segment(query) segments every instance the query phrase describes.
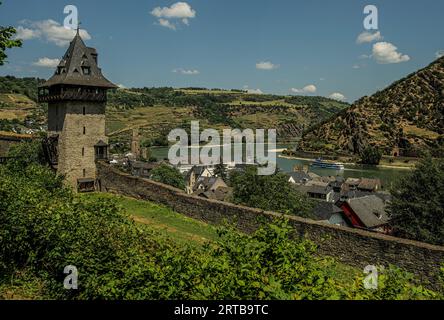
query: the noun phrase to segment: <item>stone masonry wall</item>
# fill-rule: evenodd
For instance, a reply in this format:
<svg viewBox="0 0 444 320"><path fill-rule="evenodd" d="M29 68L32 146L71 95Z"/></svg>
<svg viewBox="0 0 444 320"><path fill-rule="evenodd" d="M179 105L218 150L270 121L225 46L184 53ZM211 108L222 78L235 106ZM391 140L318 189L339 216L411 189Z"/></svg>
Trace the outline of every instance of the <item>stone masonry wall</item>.
<svg viewBox="0 0 444 320"><path fill-rule="evenodd" d="M444 261L444 247L377 234L361 230L335 226L294 216L288 216L290 224L295 228L295 236L303 236L318 244L320 254L330 256L344 263L361 269L368 265L387 265L392 264L405 269L416 275L423 281L429 281L432 288L437 286L437 276L441 265ZM112 192L140 199L148 200L163 204L178 212L210 224L220 224L225 219L236 223L239 230L249 233L255 230L258 225L258 217L269 219L282 215L275 213L236 205L228 203L191 196L178 189L149 180L131 176L122 172L103 162L98 162L97 167L102 191Z"/></svg>
<svg viewBox="0 0 444 320"><path fill-rule="evenodd" d="M18 144L26 140L30 140L32 136L16 135L12 134L2 135L0 132L0 157L7 157L11 146Z"/></svg>
<svg viewBox="0 0 444 320"><path fill-rule="evenodd" d="M58 173L66 176L66 182L76 190L78 178L87 178L96 179L95 151L94 146L101 140L106 143L109 141L105 134L105 103L91 102L82 102L70 101L51 105L49 108L53 117L49 119L49 127L57 129L56 133L60 133L58 151L59 155L58 164ZM55 108L60 108L56 116ZM85 114L83 114L83 108L85 108Z"/></svg>

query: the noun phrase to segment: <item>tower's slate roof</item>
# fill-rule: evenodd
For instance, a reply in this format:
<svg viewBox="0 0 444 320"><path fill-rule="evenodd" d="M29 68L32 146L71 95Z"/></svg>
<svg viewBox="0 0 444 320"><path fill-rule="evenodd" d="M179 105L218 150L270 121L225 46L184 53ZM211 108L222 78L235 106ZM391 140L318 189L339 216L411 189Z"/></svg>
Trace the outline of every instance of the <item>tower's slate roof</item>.
<svg viewBox="0 0 444 320"><path fill-rule="evenodd" d="M97 57L96 49L87 47L81 38L78 31L77 33L59 64L57 70L61 69L61 72L57 72L40 87L48 87L61 84L70 85L89 86L107 88L111 89L117 87L103 76L101 70L98 66L94 56ZM89 74L84 74L82 67L89 67Z"/></svg>

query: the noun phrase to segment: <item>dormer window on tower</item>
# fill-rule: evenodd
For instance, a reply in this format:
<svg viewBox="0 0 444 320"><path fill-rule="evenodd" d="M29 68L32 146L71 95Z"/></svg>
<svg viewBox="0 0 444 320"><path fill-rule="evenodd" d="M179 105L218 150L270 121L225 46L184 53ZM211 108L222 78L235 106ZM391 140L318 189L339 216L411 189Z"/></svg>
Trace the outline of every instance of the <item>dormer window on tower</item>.
<svg viewBox="0 0 444 320"><path fill-rule="evenodd" d="M65 68L61 66L59 66L58 68L57 66L56 74L59 75L66 72Z"/></svg>
<svg viewBox="0 0 444 320"><path fill-rule="evenodd" d="M83 66L82 69L82 73L85 75L90 75L91 73L91 68L88 66Z"/></svg>
<svg viewBox="0 0 444 320"><path fill-rule="evenodd" d="M96 53L92 53L91 55L93 58L96 64L98 63L98 54Z"/></svg>

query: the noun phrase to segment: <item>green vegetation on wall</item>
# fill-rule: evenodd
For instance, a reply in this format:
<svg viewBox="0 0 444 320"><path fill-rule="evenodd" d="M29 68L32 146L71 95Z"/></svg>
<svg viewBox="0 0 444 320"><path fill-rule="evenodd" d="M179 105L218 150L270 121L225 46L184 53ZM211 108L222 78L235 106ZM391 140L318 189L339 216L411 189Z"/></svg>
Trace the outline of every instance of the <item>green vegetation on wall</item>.
<svg viewBox="0 0 444 320"><path fill-rule="evenodd" d="M263 176L257 175L257 169L254 167L247 167L246 171L235 171L230 174L230 184L233 188L233 202L239 204L261 209L295 215L303 217L311 217L314 204L307 197L296 190L288 180L287 175L278 172L270 176Z"/></svg>
<svg viewBox="0 0 444 320"><path fill-rule="evenodd" d="M437 160L427 157L419 162L415 170L405 177L397 182L393 187L392 194L393 198L389 206L391 217L391 225L394 229L396 235L416 240L440 245L444 245L444 164L442 160Z"/></svg>

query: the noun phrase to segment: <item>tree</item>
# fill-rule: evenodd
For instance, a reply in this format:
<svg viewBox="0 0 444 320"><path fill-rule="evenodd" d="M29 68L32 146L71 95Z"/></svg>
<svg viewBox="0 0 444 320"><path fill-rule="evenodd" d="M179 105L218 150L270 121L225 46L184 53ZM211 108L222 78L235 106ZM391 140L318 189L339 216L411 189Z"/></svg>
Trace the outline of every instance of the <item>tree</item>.
<svg viewBox="0 0 444 320"><path fill-rule="evenodd" d="M5 50L8 49L15 47L21 47L22 43L22 41L18 39L12 39L16 32L15 28L14 28L10 26L8 27L0 26L0 66L3 65L7 57L6 53L5 55ZM2 4L1 0L0 2L0 6Z"/></svg>
<svg viewBox="0 0 444 320"><path fill-rule="evenodd" d="M184 178L178 169L172 167L165 164L163 164L158 167L152 170L151 174L151 178L155 181L163 183L180 189L185 189L185 183Z"/></svg>
<svg viewBox="0 0 444 320"><path fill-rule="evenodd" d="M379 165L380 162L382 158L382 154L380 150L374 147L370 146L368 146L362 151L361 156L361 162L362 164L375 165Z"/></svg>
<svg viewBox="0 0 444 320"><path fill-rule="evenodd" d="M249 166L245 171L239 172L233 172L230 177L230 182L233 189L233 199L235 203L257 208L305 217L312 217L313 203L304 195L298 192L292 185L285 174L279 172L269 176L259 176L255 167Z"/></svg>
<svg viewBox="0 0 444 320"><path fill-rule="evenodd" d="M46 162L45 156L43 151L42 142L40 139L37 138L30 141L25 141L11 147L8 153L8 157L13 159L7 163L8 169L15 171L19 171L33 164L39 164L44 165Z"/></svg>
<svg viewBox="0 0 444 320"><path fill-rule="evenodd" d="M227 180L227 170L225 166L222 161L220 163L215 166L214 171L214 175L221 178L225 181Z"/></svg>
<svg viewBox="0 0 444 320"><path fill-rule="evenodd" d="M434 160L429 156L420 161L415 170L394 185L392 191L393 198L389 206L389 211L391 215L391 224L396 235L416 240L440 245L444 245L444 161Z"/></svg>

